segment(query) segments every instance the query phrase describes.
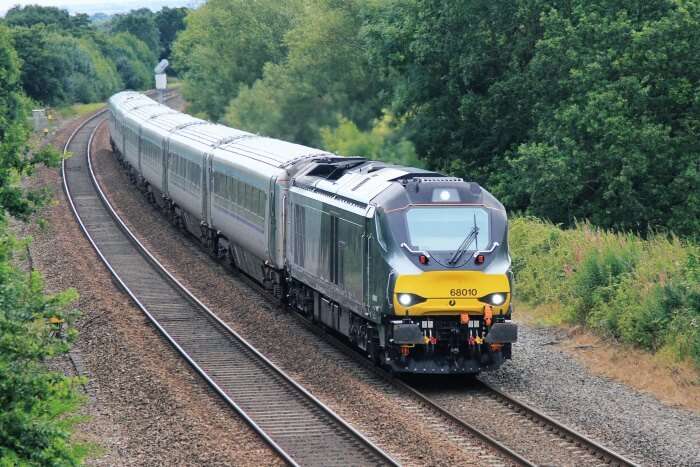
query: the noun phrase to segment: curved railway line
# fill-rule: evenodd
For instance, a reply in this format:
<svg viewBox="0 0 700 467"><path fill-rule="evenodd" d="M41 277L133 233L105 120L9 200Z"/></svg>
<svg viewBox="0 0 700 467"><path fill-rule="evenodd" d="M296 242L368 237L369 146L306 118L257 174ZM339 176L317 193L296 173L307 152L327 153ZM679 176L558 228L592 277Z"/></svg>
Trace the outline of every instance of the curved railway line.
<svg viewBox="0 0 700 467"><path fill-rule="evenodd" d="M102 122L104 113L98 113L84 122L71 136L65 146L77 156L64 161L64 188L81 227L117 281L162 333L218 393L287 461L294 465L333 465L396 465L394 461L339 418L254 349L202 304L169 273L129 230L113 209L95 178L89 154L92 138ZM521 465L610 465L631 466L635 464L529 406L480 381L467 388L448 389L406 383L375 367L333 335L322 330L296 313L292 313L306 328L371 371L369 377L373 375L395 390L400 391L423 409L432 411L441 419L498 451L505 462ZM270 299L252 280L244 280L248 286ZM483 459L494 465L504 464L487 453ZM475 423L474 413L478 410L483 423Z"/></svg>
<svg viewBox="0 0 700 467"><path fill-rule="evenodd" d="M81 228L117 282L162 334L225 401L282 457L292 465L397 465L395 461L350 426L273 364L218 318L161 266L117 217L94 179L90 158L90 148L95 132L105 120L106 111L101 111L84 121L69 137L64 149L75 155L63 161L63 182L68 199Z"/></svg>

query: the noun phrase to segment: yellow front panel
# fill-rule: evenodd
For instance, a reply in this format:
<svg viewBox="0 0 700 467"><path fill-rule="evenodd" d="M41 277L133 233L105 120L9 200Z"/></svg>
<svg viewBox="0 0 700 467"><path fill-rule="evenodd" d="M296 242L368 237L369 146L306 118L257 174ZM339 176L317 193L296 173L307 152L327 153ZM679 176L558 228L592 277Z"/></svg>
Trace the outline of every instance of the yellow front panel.
<svg viewBox="0 0 700 467"><path fill-rule="evenodd" d="M437 315L454 315L468 312L472 314L482 313L486 304L477 300L491 293L502 292L507 293L507 298L505 303L499 307L494 307L494 313L501 314L507 312L510 300L510 288L506 274L487 274L477 271L431 271L416 275L401 275L397 278L393 299L395 314L400 316ZM401 293L410 293L424 297L426 301L407 307L401 306L396 297Z"/></svg>

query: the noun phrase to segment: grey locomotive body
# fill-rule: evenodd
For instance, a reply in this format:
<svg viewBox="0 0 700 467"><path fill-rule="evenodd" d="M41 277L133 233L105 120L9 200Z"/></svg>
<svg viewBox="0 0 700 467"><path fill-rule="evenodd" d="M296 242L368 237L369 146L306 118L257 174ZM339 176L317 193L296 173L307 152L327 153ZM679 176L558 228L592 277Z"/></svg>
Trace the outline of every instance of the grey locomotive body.
<svg viewBox="0 0 700 467"><path fill-rule="evenodd" d="M248 274L293 308L347 337L376 361L401 372L436 373L471 373L499 365L509 354L517 329L510 321L511 283L504 207L480 186L424 170L389 165L360 158L346 158L322 151L213 124L167 108L136 92L122 92L109 99L111 144L129 171L131 179L177 224L199 238L211 254Z"/></svg>

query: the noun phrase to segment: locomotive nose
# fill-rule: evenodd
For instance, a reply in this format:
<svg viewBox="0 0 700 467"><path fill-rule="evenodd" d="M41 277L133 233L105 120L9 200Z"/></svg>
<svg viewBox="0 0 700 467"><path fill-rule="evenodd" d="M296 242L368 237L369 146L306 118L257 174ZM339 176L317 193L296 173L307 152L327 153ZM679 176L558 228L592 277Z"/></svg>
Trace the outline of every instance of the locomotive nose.
<svg viewBox="0 0 700 467"><path fill-rule="evenodd" d="M510 303L510 286L506 274L488 274L478 271L428 271L415 275L400 275L396 280L394 291L393 302L395 314L401 316L446 315L457 315L465 313L476 314L482 314L486 306L491 306L495 314L506 314Z"/></svg>

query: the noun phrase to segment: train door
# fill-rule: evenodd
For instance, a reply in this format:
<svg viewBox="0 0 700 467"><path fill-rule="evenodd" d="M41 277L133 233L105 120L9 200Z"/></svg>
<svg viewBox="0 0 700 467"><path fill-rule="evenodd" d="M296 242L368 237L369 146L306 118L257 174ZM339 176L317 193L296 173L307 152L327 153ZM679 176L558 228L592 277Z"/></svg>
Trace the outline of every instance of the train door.
<svg viewBox="0 0 700 467"><path fill-rule="evenodd" d="M334 283L343 288L354 301L363 303L363 295L364 239L364 226L348 217L333 216L333 228L335 251L333 264L334 268Z"/></svg>

